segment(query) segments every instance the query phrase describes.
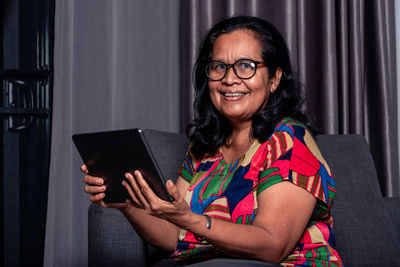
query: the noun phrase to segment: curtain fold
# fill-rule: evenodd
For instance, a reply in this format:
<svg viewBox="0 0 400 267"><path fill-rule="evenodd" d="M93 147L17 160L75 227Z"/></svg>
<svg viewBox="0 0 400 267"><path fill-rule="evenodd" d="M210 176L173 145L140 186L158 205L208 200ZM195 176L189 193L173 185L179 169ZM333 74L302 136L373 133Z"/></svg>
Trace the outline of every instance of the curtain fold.
<svg viewBox="0 0 400 267"><path fill-rule="evenodd" d="M382 192L386 196L400 196L400 189L398 161L397 113L396 60L395 62L394 0L329 0L325 1L313 0L286 0L282 1L266 0L262 1L242 0L207 1L191 0L181 2L181 49L182 61L181 124L182 130L190 120L193 112L192 102L194 95L192 80L192 69L202 37L211 26L224 17L237 14L258 16L271 22L280 30L287 42L292 55L293 64L305 86L306 103L305 108L311 115L312 122L317 131L324 134L359 134L365 136L374 158Z"/></svg>
<svg viewBox="0 0 400 267"><path fill-rule="evenodd" d="M175 132L179 130L179 0L168 1L148 0L113 1L107 0L56 0L55 29L53 119L47 216L44 266L87 266L88 217L89 195L84 192L83 176L79 169L82 162L72 142L71 134L129 128L148 128Z"/></svg>
<svg viewBox="0 0 400 267"><path fill-rule="evenodd" d="M57 7L55 13L55 19L65 23L55 23L55 31L64 33L55 38L54 53L54 62L62 62L62 64L54 64L54 77L53 106L57 106L61 110L69 110L72 103L73 75L73 52L72 48L74 21L69 19L73 17L74 1L63 1L57 3ZM71 253L71 247L62 245L66 243L72 243L72 236L61 229L59 221L67 220L73 216L70 206L72 200L66 192L71 191L70 184L63 184L64 190L58 190L58 186L59 182L54 179L49 178L47 214L44 259L44 266L52 266L56 265L63 266L67 266L60 263L63 257L56 252L61 250L66 257L70 257ZM59 146L56 144L61 144L67 142L67 136L71 134L71 116L67 113L58 113L53 111L52 122L51 155L58 154ZM50 177L58 175L57 170L61 170L66 171L66 175L70 175L73 169L70 159L68 163L59 157L51 159L50 173ZM72 156L72 146L63 147L62 153L68 158ZM66 200L61 214L53 211L58 210L57 200ZM57 88L62 88L65 90L57 90ZM83 251L88 251L83 246ZM54 125L60 126L55 128Z"/></svg>

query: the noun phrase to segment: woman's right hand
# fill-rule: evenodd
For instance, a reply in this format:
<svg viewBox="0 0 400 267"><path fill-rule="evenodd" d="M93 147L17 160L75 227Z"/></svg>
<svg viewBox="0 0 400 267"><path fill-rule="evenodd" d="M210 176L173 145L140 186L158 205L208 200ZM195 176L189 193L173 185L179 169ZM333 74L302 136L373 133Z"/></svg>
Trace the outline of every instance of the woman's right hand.
<svg viewBox="0 0 400 267"><path fill-rule="evenodd" d="M90 176L86 165L84 163L81 167L81 170L85 175L83 180L86 185L84 188L84 191L92 195L90 198L90 201L104 207L114 208L122 210L127 208L127 203L116 203L106 204L104 201L106 187L104 184L104 179L100 177L98 177Z"/></svg>
<svg viewBox="0 0 400 267"><path fill-rule="evenodd" d="M87 167L84 163L81 167L81 170L85 175L83 180L86 185L84 188L84 192L91 194L90 201L94 203L98 204L104 207L107 207L107 205L103 200L105 196L106 185L105 187L103 178L91 176L88 174L88 170Z"/></svg>

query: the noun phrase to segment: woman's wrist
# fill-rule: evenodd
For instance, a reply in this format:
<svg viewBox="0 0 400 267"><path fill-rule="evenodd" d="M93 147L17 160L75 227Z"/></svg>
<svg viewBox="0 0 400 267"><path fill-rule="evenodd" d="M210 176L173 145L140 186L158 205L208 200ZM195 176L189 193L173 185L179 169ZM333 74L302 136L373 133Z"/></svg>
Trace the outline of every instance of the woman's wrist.
<svg viewBox="0 0 400 267"><path fill-rule="evenodd" d="M193 231L193 227L198 224L199 224L202 216L195 213L190 210L187 213L181 216L180 217L176 225L184 230Z"/></svg>
<svg viewBox="0 0 400 267"><path fill-rule="evenodd" d="M198 236L202 239L204 239L203 236L207 234L207 232L211 230L212 226L212 218L207 215L200 215L192 212L186 216L179 222L182 223L178 226L183 229L191 232Z"/></svg>
<svg viewBox="0 0 400 267"><path fill-rule="evenodd" d="M204 216L206 220L205 228L208 230L212 229L211 228L211 217L207 216L209 215L204 215ZM200 242L202 242L206 240L207 239L203 236L201 236L195 235L195 239Z"/></svg>

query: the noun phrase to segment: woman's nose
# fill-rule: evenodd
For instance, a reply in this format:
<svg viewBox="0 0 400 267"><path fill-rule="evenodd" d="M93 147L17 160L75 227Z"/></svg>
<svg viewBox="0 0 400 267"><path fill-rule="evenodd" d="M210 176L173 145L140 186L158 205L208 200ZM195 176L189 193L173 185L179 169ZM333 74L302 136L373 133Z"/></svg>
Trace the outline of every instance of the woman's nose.
<svg viewBox="0 0 400 267"><path fill-rule="evenodd" d="M239 83L241 80L236 74L234 71L233 66L229 66L231 67L228 67L227 72L224 78L223 77L223 82L227 84Z"/></svg>

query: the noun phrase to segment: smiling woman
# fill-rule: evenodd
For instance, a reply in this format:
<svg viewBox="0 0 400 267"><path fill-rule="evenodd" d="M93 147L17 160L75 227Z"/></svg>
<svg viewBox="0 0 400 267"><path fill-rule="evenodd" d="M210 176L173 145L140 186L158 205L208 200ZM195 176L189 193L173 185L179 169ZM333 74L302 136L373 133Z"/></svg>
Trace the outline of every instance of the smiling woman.
<svg viewBox="0 0 400 267"><path fill-rule="evenodd" d="M282 37L273 25L259 18L244 16L235 16L224 20L214 26L204 39L195 68L195 85L196 93L194 121L187 127L191 143L175 184L170 179L165 186L175 201L169 203L157 197L138 171L125 174L127 181L123 183L130 196L126 203L105 204L103 200L106 193L103 178L89 176L86 166L82 166L86 192L92 194L90 200L103 206L118 208L127 218L138 234L149 243L172 253L167 264L179 266L218 257L248 258L287 266L341 266L342 262L334 247L332 226L331 205L336 192L335 183L329 168L322 156L310 131L307 127L307 119L301 109L302 100L300 84L292 72L288 49Z"/></svg>
<svg viewBox="0 0 400 267"><path fill-rule="evenodd" d="M293 72L288 50L284 39L272 24L268 23L261 24L239 21L241 17L236 17L237 21L226 25L222 22L215 25L205 38L201 48L199 56L195 64L195 80L196 96L194 106L194 119L189 125L188 129L194 141L191 148L193 152L200 155L216 149L225 144L227 139L231 134L233 126L227 117L221 115L221 111L217 111L218 107L223 108L221 100L227 98L217 97L218 94L228 94L230 100L242 99L241 104L247 103L247 111L242 111L244 117L251 117L251 129L253 137L265 142L273 131L276 124L285 117L290 117L302 122L310 128L307 118L302 111L303 107L302 85ZM253 76L239 78L235 65L238 59L246 59L260 63L255 66ZM209 77L210 65L214 62L220 62L226 66L225 75L218 77L219 79ZM244 99L232 94L233 93L248 94ZM231 110L240 105L230 105ZM229 63L234 65L230 71Z"/></svg>
<svg viewBox="0 0 400 267"><path fill-rule="evenodd" d="M210 92L210 97L213 105L224 117L231 121L233 127L249 127L252 123L252 116L259 110L263 109L268 101L269 95L275 91L279 84L282 72L279 67L273 76L269 78L268 69L264 66L256 68L257 64L251 62L261 62L262 60L261 55L262 47L260 42L256 37L254 32L246 30L238 30L231 33L225 34L219 37L214 44L212 60L219 62L234 62L232 70L225 68L225 75L218 80L210 79L208 85ZM248 76L240 78L236 73L244 73L249 72ZM243 62L245 60L252 63ZM239 68L234 67L238 65Z"/></svg>

